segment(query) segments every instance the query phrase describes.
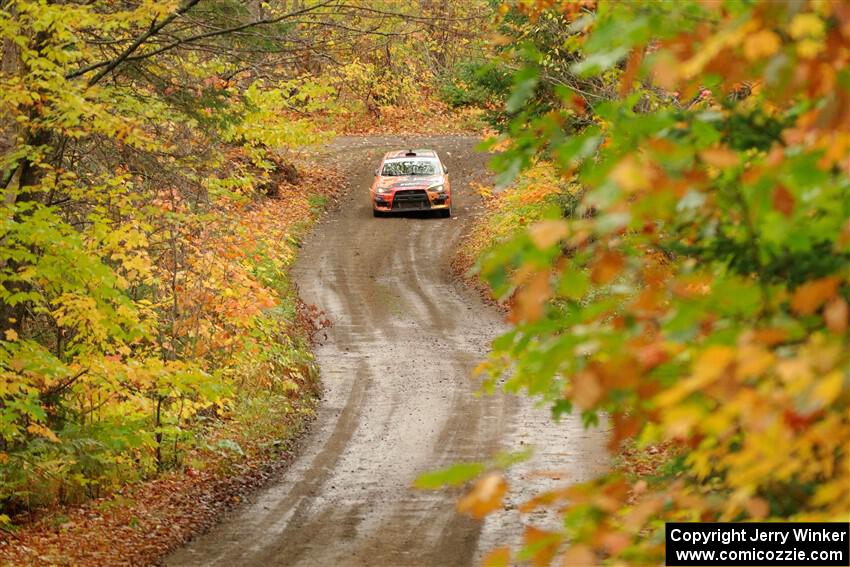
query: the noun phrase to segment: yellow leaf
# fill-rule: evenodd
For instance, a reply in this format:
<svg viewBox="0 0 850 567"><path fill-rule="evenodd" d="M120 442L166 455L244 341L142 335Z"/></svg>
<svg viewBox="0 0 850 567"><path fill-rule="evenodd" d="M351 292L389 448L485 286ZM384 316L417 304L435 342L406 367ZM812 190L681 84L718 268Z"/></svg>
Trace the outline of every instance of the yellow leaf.
<svg viewBox="0 0 850 567"><path fill-rule="evenodd" d="M699 377L706 383L717 378L724 372L735 356L735 350L731 347L719 345L715 345L709 347L700 354L694 365L694 375Z"/></svg>
<svg viewBox="0 0 850 567"><path fill-rule="evenodd" d="M458 511L479 519L482 518L491 512L501 507L503 498L507 490L507 484L502 475L496 472L492 472L479 479L471 491L457 502L457 507Z"/></svg>
<svg viewBox="0 0 850 567"><path fill-rule="evenodd" d="M781 40L777 34L769 30L762 30L749 36L744 43L744 54L747 59L751 61L771 56L777 52L781 46Z"/></svg>
<svg viewBox="0 0 850 567"><path fill-rule="evenodd" d="M566 222L562 220L545 220L535 224L529 228L529 234L536 247L541 249L545 249L555 244L568 235L568 227Z"/></svg>
<svg viewBox="0 0 850 567"><path fill-rule="evenodd" d="M767 370L774 363L774 357L771 352L759 346L752 345L748 345L740 348L738 352L738 361L736 373L739 378L752 378L758 376Z"/></svg>
<svg viewBox="0 0 850 567"><path fill-rule="evenodd" d="M824 21L815 14L811 13L796 14L789 25L789 33L795 39L799 39L807 37L812 37L817 38L823 36L825 31Z"/></svg>
<svg viewBox="0 0 850 567"><path fill-rule="evenodd" d="M692 429L702 417L702 410L697 406L689 404L687 405L675 405L669 408L664 412L663 419L665 428L669 438L687 438L690 434Z"/></svg>
<svg viewBox="0 0 850 567"><path fill-rule="evenodd" d="M19 337L17 333L14 329L7 329L5 332L5 336L7 341L16 341Z"/></svg>
<svg viewBox="0 0 850 567"><path fill-rule="evenodd" d="M27 426L27 430L29 433L43 437L55 443L59 443L60 439L56 436L54 432L48 428L39 424L33 423Z"/></svg>
<svg viewBox="0 0 850 567"><path fill-rule="evenodd" d="M812 39L803 39L797 43L796 48L797 54L804 59L812 59L818 55L825 48L824 41Z"/></svg>
<svg viewBox="0 0 850 567"><path fill-rule="evenodd" d="M694 392L699 390L718 379L726 370L735 357L735 350L730 347L719 345L714 345L701 352L693 366L692 375L684 380L680 381L673 387L663 391L656 397L656 401L659 406L672 406Z"/></svg>
<svg viewBox="0 0 850 567"><path fill-rule="evenodd" d="M844 381L844 377L841 371L835 370L817 381L812 393L812 397L819 401L824 405L829 405L839 396L842 390Z"/></svg>
<svg viewBox="0 0 850 567"><path fill-rule="evenodd" d="M840 480L840 481L823 484L818 487L812 500L813 505L820 506L834 502L846 502L846 495L848 492L848 486Z"/></svg>

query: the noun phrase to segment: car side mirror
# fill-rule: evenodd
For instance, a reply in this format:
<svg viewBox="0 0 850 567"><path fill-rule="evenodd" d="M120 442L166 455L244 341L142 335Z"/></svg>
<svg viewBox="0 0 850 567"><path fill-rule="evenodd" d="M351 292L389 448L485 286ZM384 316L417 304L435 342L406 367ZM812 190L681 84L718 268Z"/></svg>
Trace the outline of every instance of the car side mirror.
<svg viewBox="0 0 850 567"><path fill-rule="evenodd" d="M378 168L376 168L375 173L376 176L380 176L380 169Z"/></svg>
<svg viewBox="0 0 850 567"><path fill-rule="evenodd" d="M443 173L446 174L447 174L449 170L448 169L447 167L443 166Z"/></svg>

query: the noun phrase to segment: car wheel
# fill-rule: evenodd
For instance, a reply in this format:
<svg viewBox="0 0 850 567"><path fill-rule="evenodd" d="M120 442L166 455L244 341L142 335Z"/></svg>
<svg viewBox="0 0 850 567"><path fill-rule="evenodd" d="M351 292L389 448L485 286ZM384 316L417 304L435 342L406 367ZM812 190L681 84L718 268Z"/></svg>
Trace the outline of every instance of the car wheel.
<svg viewBox="0 0 850 567"><path fill-rule="evenodd" d="M373 215L375 218L382 217L384 216L384 213L375 209L372 209Z"/></svg>
<svg viewBox="0 0 850 567"><path fill-rule="evenodd" d="M439 216L442 218L450 218L451 216L451 209L443 209L439 211Z"/></svg>

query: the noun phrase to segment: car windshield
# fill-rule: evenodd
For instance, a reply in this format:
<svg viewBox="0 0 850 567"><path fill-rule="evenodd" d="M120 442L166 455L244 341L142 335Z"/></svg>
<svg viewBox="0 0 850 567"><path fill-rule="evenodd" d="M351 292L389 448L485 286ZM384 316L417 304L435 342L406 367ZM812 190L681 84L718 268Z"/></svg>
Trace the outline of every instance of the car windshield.
<svg viewBox="0 0 850 567"><path fill-rule="evenodd" d="M432 160L395 160L386 162L383 167L381 175L386 176L401 176L424 175L435 175L438 171L438 167L436 162Z"/></svg>

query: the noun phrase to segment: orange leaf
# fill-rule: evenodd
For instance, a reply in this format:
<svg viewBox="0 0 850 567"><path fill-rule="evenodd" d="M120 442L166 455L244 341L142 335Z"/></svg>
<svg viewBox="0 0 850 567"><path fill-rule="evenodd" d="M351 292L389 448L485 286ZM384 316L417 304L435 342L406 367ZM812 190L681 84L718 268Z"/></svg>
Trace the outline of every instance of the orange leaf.
<svg viewBox="0 0 850 567"><path fill-rule="evenodd" d="M837 297L826 305L823 313L826 325L832 331L836 333L845 333L848 327L848 303L841 297Z"/></svg>
<svg viewBox="0 0 850 567"><path fill-rule="evenodd" d="M704 150L699 154L703 161L709 165L719 168L730 168L738 165L739 161L738 155L734 152L724 147L717 147Z"/></svg>
<svg viewBox="0 0 850 567"><path fill-rule="evenodd" d="M482 558L482 567L509 567L511 554L509 547L500 547L490 551L487 555Z"/></svg>
<svg viewBox="0 0 850 567"><path fill-rule="evenodd" d="M778 328L763 328L754 331L752 335L753 341L767 346L773 346L786 341L788 337L788 333L786 330Z"/></svg>
<svg viewBox="0 0 850 567"><path fill-rule="evenodd" d="M627 64L620 81L619 90L620 97L626 97L631 90L633 82L642 62L643 54L643 49L634 49L629 57Z"/></svg>
<svg viewBox="0 0 850 567"><path fill-rule="evenodd" d="M587 107L587 103L584 98L576 94L574 94L571 99L572 107L578 114L585 114Z"/></svg>
<svg viewBox="0 0 850 567"><path fill-rule="evenodd" d="M618 185L628 192L634 192L646 189L650 186L652 174L651 170L646 163L640 161L633 156L629 155L622 159L614 168L611 173L611 177L616 181Z"/></svg>
<svg viewBox="0 0 850 567"><path fill-rule="evenodd" d="M492 472L479 479L471 491L457 502L457 507L458 511L479 519L482 518L491 512L501 507L503 498L507 490L507 484L502 475L496 472Z"/></svg>
<svg viewBox="0 0 850 567"><path fill-rule="evenodd" d="M593 550L590 546L582 544L576 544L569 547L563 558L563 567L590 567L598 565L598 560Z"/></svg>
<svg viewBox="0 0 850 567"><path fill-rule="evenodd" d="M568 232L568 227L566 222L562 220L545 220L535 224L529 228L529 234L536 247L543 249L548 248L567 236Z"/></svg>
<svg viewBox="0 0 850 567"><path fill-rule="evenodd" d="M570 495L567 489L558 489L560 490L549 491L538 494L532 499L522 503L517 508L519 512L525 514L533 511L538 508L552 505L557 502L569 499Z"/></svg>
<svg viewBox="0 0 850 567"><path fill-rule="evenodd" d="M622 269L624 264L623 256L619 253L614 251L606 250L602 254L593 265L591 271L591 278L594 283L601 284L609 283L618 276Z"/></svg>
<svg viewBox="0 0 850 567"><path fill-rule="evenodd" d="M535 274L528 283L521 288L517 293L513 307L511 320L516 323L522 321L536 321L543 315L543 307L546 301L551 296L550 277L548 271L540 271Z"/></svg>
<svg viewBox="0 0 850 567"><path fill-rule="evenodd" d="M773 192L773 207L787 217L790 217L793 212L795 201L793 196L787 188L783 185L778 185Z"/></svg>
<svg viewBox="0 0 850 567"><path fill-rule="evenodd" d="M668 51L659 51L655 57L651 72L653 83L657 84L662 88L666 90L671 91L677 87L681 77L680 67L678 62L672 54Z"/></svg>
<svg viewBox="0 0 850 567"><path fill-rule="evenodd" d="M532 565L541 567L550 565L552 559L558 547L561 542L562 536L558 533L541 530L532 526L528 526L525 531L524 536L524 542L526 546L535 546L535 554L532 560Z"/></svg>
<svg viewBox="0 0 850 567"><path fill-rule="evenodd" d="M572 377L571 400L581 409L589 409L595 405L602 396L603 392L599 379L596 374L588 370L576 374Z"/></svg>
<svg viewBox="0 0 850 567"><path fill-rule="evenodd" d="M669 357L669 355L663 344L655 342L638 349L635 352L638 362L643 369L651 369L666 361Z"/></svg>
<svg viewBox="0 0 850 567"><path fill-rule="evenodd" d="M615 532L608 532L601 535L600 540L602 547L611 555L616 555L618 554L629 545L630 541L629 537L621 533Z"/></svg>
<svg viewBox="0 0 850 567"><path fill-rule="evenodd" d="M635 363L635 359L631 357L625 357L611 360L605 363L598 363L594 361L591 365L592 371L599 375L604 389L633 389L638 383L640 375L640 368Z"/></svg>
<svg viewBox="0 0 850 567"><path fill-rule="evenodd" d="M612 454L617 452L624 440L634 437L640 430L643 423L639 417L634 415L627 415L618 412L614 414L612 420L613 426L609 440L607 445Z"/></svg>
<svg viewBox="0 0 850 567"><path fill-rule="evenodd" d="M765 518L769 515L770 509L769 503L764 499L757 497L753 497L746 502L745 507L750 517L755 520L761 520Z"/></svg>
<svg viewBox="0 0 850 567"><path fill-rule="evenodd" d="M837 291L839 281L837 277L831 276L804 283L795 290L791 303L791 308L799 314L804 315L812 314L826 302L834 297Z"/></svg>
<svg viewBox="0 0 850 567"><path fill-rule="evenodd" d="M665 500L663 496L659 495L651 495L635 504L632 508L623 518L622 522L626 530L632 533L637 533L644 527L646 522L655 515L662 507Z"/></svg>

